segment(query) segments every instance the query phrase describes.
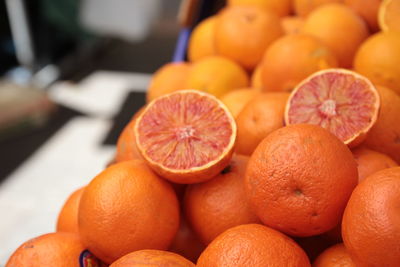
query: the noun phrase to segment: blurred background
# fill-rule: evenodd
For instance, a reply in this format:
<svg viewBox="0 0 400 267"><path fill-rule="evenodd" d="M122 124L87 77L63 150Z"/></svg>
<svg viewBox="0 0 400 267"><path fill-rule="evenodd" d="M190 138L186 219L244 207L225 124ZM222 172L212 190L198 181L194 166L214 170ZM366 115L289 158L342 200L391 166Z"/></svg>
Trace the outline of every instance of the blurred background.
<svg viewBox="0 0 400 267"><path fill-rule="evenodd" d="M0 223L0 266L4 265L11 253L24 241L38 235L54 231L57 214L66 198L73 190L86 184L113 159L117 137L130 118L144 103L145 91L152 73L164 63L184 58L184 47L179 47L179 37L185 39L182 34L183 20L177 19L183 4L180 0L56 0L0 0L0 212L2 219Z"/></svg>

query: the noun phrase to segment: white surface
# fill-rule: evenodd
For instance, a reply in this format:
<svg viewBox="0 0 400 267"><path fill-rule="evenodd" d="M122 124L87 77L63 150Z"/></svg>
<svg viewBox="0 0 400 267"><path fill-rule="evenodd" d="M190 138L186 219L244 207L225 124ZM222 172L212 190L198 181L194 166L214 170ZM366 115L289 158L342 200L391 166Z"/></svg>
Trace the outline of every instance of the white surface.
<svg viewBox="0 0 400 267"><path fill-rule="evenodd" d="M114 154L115 146L99 146L111 125L107 120L78 117L68 123L27 161L13 173L7 179L0 187L0 213L3 217L0 221L0 266L4 265L10 255L20 244L29 239L42 234L54 231L58 213L67 197L76 189L86 184L105 167Z"/></svg>

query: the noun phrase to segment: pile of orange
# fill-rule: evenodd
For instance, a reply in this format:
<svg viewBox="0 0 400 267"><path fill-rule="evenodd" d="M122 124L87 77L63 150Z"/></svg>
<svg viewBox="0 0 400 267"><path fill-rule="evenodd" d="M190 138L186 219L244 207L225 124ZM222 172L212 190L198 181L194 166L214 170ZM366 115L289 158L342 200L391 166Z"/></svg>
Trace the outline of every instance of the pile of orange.
<svg viewBox="0 0 400 267"><path fill-rule="evenodd" d="M148 89L146 105L135 114L120 135L116 150L115 162L103 170L87 185L71 195L60 212L55 233L40 236L21 245L10 258L6 266L249 266L400 266L400 64L400 0L229 0L226 7L194 27L188 46L187 62L175 62L164 65L155 73Z"/></svg>

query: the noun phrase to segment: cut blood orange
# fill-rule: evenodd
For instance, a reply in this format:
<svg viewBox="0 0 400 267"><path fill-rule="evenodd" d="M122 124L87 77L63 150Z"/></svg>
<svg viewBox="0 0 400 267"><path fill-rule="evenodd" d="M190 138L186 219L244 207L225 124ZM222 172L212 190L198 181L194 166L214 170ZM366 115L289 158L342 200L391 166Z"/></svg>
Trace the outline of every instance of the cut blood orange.
<svg viewBox="0 0 400 267"><path fill-rule="evenodd" d="M228 165L232 155L237 132L237 128L233 117L221 101L209 94L194 90L183 90L166 95L152 101L138 118L135 128L137 147L142 155L152 168L156 172L163 177L177 183L193 183L200 182L210 179L221 171Z"/></svg>
<svg viewBox="0 0 400 267"><path fill-rule="evenodd" d="M287 125L294 124L305 123L318 125L328 130L345 143L353 147L361 143L366 136L366 134L376 122L380 105L380 101L378 93L373 84L366 78L352 71L341 69L329 69L317 72L310 76L299 84L292 93L286 105L285 116L285 122Z"/></svg>

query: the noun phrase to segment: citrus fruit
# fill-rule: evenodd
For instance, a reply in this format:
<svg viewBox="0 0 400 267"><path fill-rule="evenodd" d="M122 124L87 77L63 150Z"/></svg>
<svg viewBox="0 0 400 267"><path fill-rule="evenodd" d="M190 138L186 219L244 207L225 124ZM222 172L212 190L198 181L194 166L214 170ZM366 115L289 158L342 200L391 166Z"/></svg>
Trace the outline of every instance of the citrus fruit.
<svg viewBox="0 0 400 267"><path fill-rule="evenodd" d="M185 197L185 213L188 220L197 234L204 244L208 244L217 236L226 230L234 226L251 223L256 223L260 221L251 210L244 190L244 178L248 157L239 155L234 155L229 165L218 175L206 182L188 186Z"/></svg>
<svg viewBox="0 0 400 267"><path fill-rule="evenodd" d="M186 83L186 79L190 69L190 64L183 62L176 62L170 63L164 65L159 69L155 72L150 82L147 92L146 98L148 102L158 97L171 92L179 90L185 89Z"/></svg>
<svg viewBox="0 0 400 267"><path fill-rule="evenodd" d="M58 216L57 222L56 229L57 232L61 231L62 232L73 232L77 233L79 232L78 225L78 209L81 197L85 187L82 187L72 193L68 198L64 204Z"/></svg>
<svg viewBox="0 0 400 267"><path fill-rule="evenodd" d="M194 183L208 180L224 169L228 164L232 155L237 132L236 124L232 115L221 101L209 94L194 90L184 90L161 97L148 104L142 114L138 117L135 130L136 142L139 150L153 170L165 178L177 183Z"/></svg>
<svg viewBox="0 0 400 267"><path fill-rule="evenodd" d="M318 7L331 3L340 3L344 1L342 0L293 0L293 7L296 15L300 16L305 17L312 11Z"/></svg>
<svg viewBox="0 0 400 267"><path fill-rule="evenodd" d="M262 62L260 62L257 66L252 73L251 78L251 82L250 80L251 87L259 91L261 91L262 87L263 87L261 77L261 70Z"/></svg>
<svg viewBox="0 0 400 267"><path fill-rule="evenodd" d="M235 90L224 95L219 99L226 105L226 106L233 116L234 117L236 118L240 112L247 103L261 93L258 90L250 88L245 88L241 89Z"/></svg>
<svg viewBox="0 0 400 267"><path fill-rule="evenodd" d="M84 252L85 247L81 244L78 233L59 232L42 235L25 242L13 253L6 264L6 267L34 267L49 266L72 267L79 267L79 258L82 252ZM94 263L98 263L94 257ZM92 266L100 266L95 264Z"/></svg>
<svg viewBox="0 0 400 267"><path fill-rule="evenodd" d="M281 27L279 17L274 14L263 9L251 6L231 6L223 9L218 15L215 27L215 44L217 53L235 61L248 70L253 70L261 59L265 50L274 40L283 35L283 31Z"/></svg>
<svg viewBox="0 0 400 267"><path fill-rule="evenodd" d="M257 224L247 224L231 228L226 231L213 240L200 256L196 266L203 267L218 267L229 266L233 267L246 266L285 266L302 267L311 266L307 257L303 250L291 239L285 235L275 230L265 226Z"/></svg>
<svg viewBox="0 0 400 267"><path fill-rule="evenodd" d="M236 143L236 152L245 155L251 155L254 150L261 141L270 133L279 128L283 127L283 122L285 106L290 93L282 92L267 92L259 95L247 103L236 119L238 129L238 133Z"/></svg>
<svg viewBox="0 0 400 267"><path fill-rule="evenodd" d="M81 198L78 215L79 231L83 244L100 259L109 264L128 253L133 251L147 248L156 249L167 249L171 243L178 229L179 223L179 205L175 194L170 184L154 174L143 160L133 160L115 164L107 168L93 179L86 188Z"/></svg>
<svg viewBox="0 0 400 267"><path fill-rule="evenodd" d="M369 33L366 24L360 16L348 7L342 4L333 3L335 4L327 4L316 9L307 17L303 26L303 32L317 37L327 45L337 57L340 67L348 68L352 67L354 56L362 42L367 38Z"/></svg>
<svg viewBox="0 0 400 267"><path fill-rule="evenodd" d="M400 95L400 68L398 67L400 64L400 32L381 32L383 33L378 33L372 36L363 43L356 54L354 62L354 70L367 77L375 84L385 86L395 91Z"/></svg>
<svg viewBox="0 0 400 267"><path fill-rule="evenodd" d="M313 267L335 267L339 266L348 267L356 267L350 256L343 243L339 243L327 249L321 253L313 263Z"/></svg>
<svg viewBox="0 0 400 267"><path fill-rule="evenodd" d="M380 104L380 99L377 90L369 80L362 76L354 72L343 69L328 69L316 73L310 76L299 84L292 93L287 103L285 113L285 121L286 125L305 123L318 125L328 130L335 135L346 144L353 146L360 144L365 138L367 133L377 120Z"/></svg>
<svg viewBox="0 0 400 267"><path fill-rule="evenodd" d="M380 28L384 31L395 31L400 32L400 16L399 18L400 10L400 1L398 0L383 0L382 4L379 7L379 14L378 19Z"/></svg>
<svg viewBox="0 0 400 267"><path fill-rule="evenodd" d="M384 169L399 166L393 159L388 156L384 154L370 149L364 148L355 148L352 152L357 163L358 167L359 178L359 182L363 180L370 175L380 170Z"/></svg>
<svg viewBox="0 0 400 267"><path fill-rule="evenodd" d="M400 115L400 96L393 91L384 87L378 86L377 88L379 92L381 100L381 107L377 121L374 126L370 130L364 143L367 147L385 154L389 156L400 164L400 125L399 121Z"/></svg>
<svg viewBox="0 0 400 267"><path fill-rule="evenodd" d="M354 190L349 200L343 216L342 227L342 233L344 244L357 266L398 266L400 259L400 213L398 212L400 195L400 166L379 171L369 176L358 185Z"/></svg>
<svg viewBox="0 0 400 267"><path fill-rule="evenodd" d="M191 34L189 41L187 54L189 61L193 62L197 61L202 58L216 54L215 53L214 36L216 17L214 16L210 16L204 20L199 23L194 29Z"/></svg>
<svg viewBox="0 0 400 267"><path fill-rule="evenodd" d="M221 56L208 56L210 57L203 58L194 63L190 71L187 75L187 79L186 88L200 90L214 95L215 96L219 97L226 93L235 89L244 88L249 85L249 77L242 67L233 61Z"/></svg>
<svg viewBox="0 0 400 267"><path fill-rule="evenodd" d="M277 130L268 135L258 146L250 158L247 168L245 182L247 195L254 210L263 223L268 226L293 236L310 236L320 234L333 228L338 224L348 199L358 180L356 163L348 147L328 131L316 125L298 124L284 127Z"/></svg>
<svg viewBox="0 0 400 267"><path fill-rule="evenodd" d="M307 255L310 261L312 262L326 249L335 244L336 243L332 241L325 238L324 239L324 234L320 235L316 235L307 237L295 237L294 240L305 252Z"/></svg>
<svg viewBox="0 0 400 267"><path fill-rule="evenodd" d="M308 76L319 70L336 67L338 66L336 57L326 45L316 38L312 36L303 34L296 34L294 35L287 35L274 42L267 50L264 56L262 65L261 76L264 89L270 91L290 91L294 89L296 85Z"/></svg>
<svg viewBox="0 0 400 267"><path fill-rule="evenodd" d="M237 5L241 6L243 5L254 6L266 9L267 10L274 13L279 16L283 16L288 15L291 11L291 0L228 0L228 4L232 6Z"/></svg>
<svg viewBox="0 0 400 267"><path fill-rule="evenodd" d="M171 266L172 267L195 267L195 264L194 264L180 255L170 252L159 250L144 249L146 250L141 250L129 253L111 264L110 267L163 267Z"/></svg>
<svg viewBox="0 0 400 267"><path fill-rule="evenodd" d="M369 28L372 32L376 32L379 30L378 21L378 11L382 0L344 0L344 3L350 7L362 17L367 23L369 27Z"/></svg>
<svg viewBox="0 0 400 267"><path fill-rule="evenodd" d="M305 19L299 16L286 16L281 19L281 23L283 30L286 35L295 34L296 34L300 33L304 24Z"/></svg>

